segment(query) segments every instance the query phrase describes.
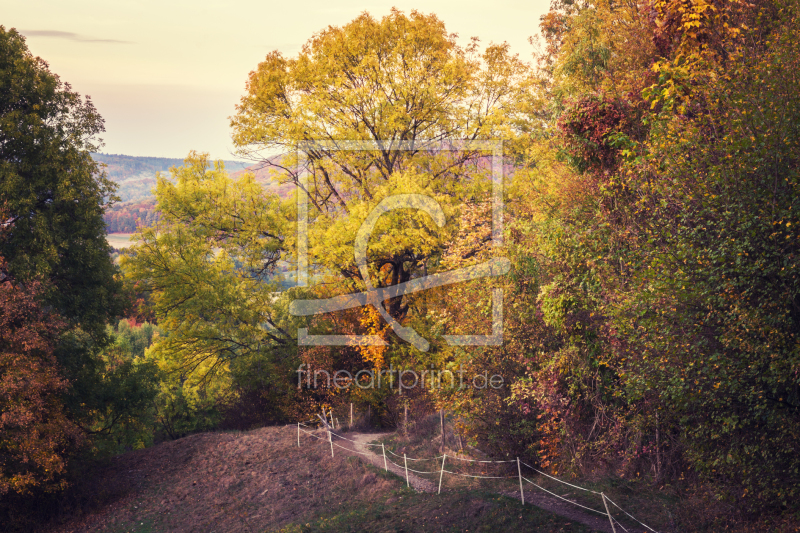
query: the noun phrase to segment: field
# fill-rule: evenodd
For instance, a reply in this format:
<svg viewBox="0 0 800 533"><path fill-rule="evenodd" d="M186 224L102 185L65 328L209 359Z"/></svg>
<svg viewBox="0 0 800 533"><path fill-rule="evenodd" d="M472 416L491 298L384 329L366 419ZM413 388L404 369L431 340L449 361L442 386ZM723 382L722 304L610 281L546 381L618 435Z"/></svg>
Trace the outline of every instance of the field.
<svg viewBox="0 0 800 533"><path fill-rule="evenodd" d="M132 243L129 239L132 234L128 233L115 233L113 234L108 234L107 239L108 243L113 247L119 249L130 247Z"/></svg>

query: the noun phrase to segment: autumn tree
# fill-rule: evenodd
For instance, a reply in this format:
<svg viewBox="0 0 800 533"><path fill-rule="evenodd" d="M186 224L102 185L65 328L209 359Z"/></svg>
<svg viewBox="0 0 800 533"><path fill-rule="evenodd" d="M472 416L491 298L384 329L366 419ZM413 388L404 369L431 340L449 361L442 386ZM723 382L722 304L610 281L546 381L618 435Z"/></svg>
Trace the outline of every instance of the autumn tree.
<svg viewBox="0 0 800 533"><path fill-rule="evenodd" d="M10 492L20 494L30 493L34 489L53 490L63 485L68 453L83 437L83 433L68 417L60 398L69 385L61 374L53 352L64 323L59 317L42 309L37 300L43 289L39 282L15 285L6 280L0 287L0 413L0 496Z"/></svg>
<svg viewBox="0 0 800 533"><path fill-rule="evenodd" d="M230 178L221 162L212 165L206 155L191 153L183 167L171 169L171 180L159 175L155 194L159 218L152 227L140 227L136 244L120 259L126 276L137 284L137 291L147 295L158 323L165 333L156 340L148 355L168 376L162 384L157 416L168 435L179 436L192 429L212 427L216 402L229 400L233 392L232 375L247 376L250 363L259 368L257 380L269 391L280 391L279 397L292 393L287 381L296 348L293 338L297 326L286 311L286 296L278 296L282 279L278 263L285 246L289 218L278 196L265 190L248 172L237 179Z"/></svg>
<svg viewBox="0 0 800 533"><path fill-rule="evenodd" d="M464 49L436 16L413 11L408 16L395 9L380 21L365 13L343 27L327 27L308 41L295 59L274 51L250 74L245 95L231 121L240 155L259 158L259 154L281 152L284 157L260 160L276 169L276 179L297 184L310 203L310 266L338 274L360 286L365 281L353 258L352 244L360 224L383 199L396 194L424 194L435 198L452 223L461 203L487 190L486 151L471 149L443 150L440 143L474 140L503 139L511 145L526 130L528 118L521 112L526 101L527 66L509 51L507 44L491 45L480 54L477 39ZM407 281L424 269L430 270L448 237L447 229L439 231L428 215L412 215L408 210L385 215L375 233L383 236L369 242L370 271L380 287ZM389 304L389 314L402 321L408 311L408 302L396 297ZM308 185L302 184L301 174L307 172Z"/></svg>
<svg viewBox="0 0 800 533"><path fill-rule="evenodd" d="M284 202L267 192L247 174L235 180L200 154L191 154L184 167L172 170L172 180L160 179L156 192L159 219L151 229L140 228L139 242L122 262L126 274L150 294L159 323L169 332L150 351L193 398L206 386L220 395L257 373L272 397L286 397L287 370L298 361L296 327L311 324L287 313L292 298L333 295L363 289L368 275L377 287L401 283L425 272L434 272L457 227L462 202L486 197L491 184L490 150L459 149L458 141L503 139L512 146L526 130L527 120L523 113L528 67L509 52L507 45L492 45L479 55L477 40L464 49L435 16L395 11L378 21L366 13L344 27L330 27L313 36L295 59L273 52L252 73L232 125L240 155L260 160L280 182L296 185L298 195L309 204L309 254L312 282L325 281L322 285L278 296L280 270L294 270L297 259L297 195ZM396 195L427 196L439 214L410 209L389 211L376 220L365 253L369 268L362 272L353 256L353 243L362 224L383 200ZM368 311L312 320L316 330L353 332L373 331L392 339L383 317ZM360 357L379 366L384 363L382 353L343 351L318 355L318 360L340 360L348 365ZM423 309L412 313L411 298L399 297L388 302L389 317L401 321L424 315ZM368 143L356 147L350 141Z"/></svg>

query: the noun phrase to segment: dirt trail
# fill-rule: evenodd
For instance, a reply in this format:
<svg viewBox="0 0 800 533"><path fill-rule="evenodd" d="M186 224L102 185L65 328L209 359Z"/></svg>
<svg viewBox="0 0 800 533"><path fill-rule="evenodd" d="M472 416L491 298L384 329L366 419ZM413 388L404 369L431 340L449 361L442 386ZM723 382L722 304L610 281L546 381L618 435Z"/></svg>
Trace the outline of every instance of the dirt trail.
<svg viewBox="0 0 800 533"><path fill-rule="evenodd" d="M361 453L363 458L379 468L386 468L402 478L405 478L405 469L397 465L397 458L393 458L387 453L387 463L384 465L382 453L379 455L381 448L373 446L366 446L371 442L381 437L389 435L390 434L358 434L348 435L354 442L348 443ZM438 487L428 480L418 477L409 471L408 480L410 486L419 492L433 493L437 491Z"/></svg>
<svg viewBox="0 0 800 533"><path fill-rule="evenodd" d="M573 505L541 492L533 486L526 485L525 502L566 518L579 522L597 531L613 533L607 517L590 514ZM348 433L344 436L334 432L333 441L335 445L334 453L346 453L357 456L379 468L384 468L384 461L380 446L367 446L372 442L391 433ZM434 493L438 491L438 486L409 472L408 477L409 485L419 492ZM386 466L388 470L405 479L405 469L387 461ZM520 498L519 490L501 493L516 499ZM328 440L325 430L315 433L318 438Z"/></svg>

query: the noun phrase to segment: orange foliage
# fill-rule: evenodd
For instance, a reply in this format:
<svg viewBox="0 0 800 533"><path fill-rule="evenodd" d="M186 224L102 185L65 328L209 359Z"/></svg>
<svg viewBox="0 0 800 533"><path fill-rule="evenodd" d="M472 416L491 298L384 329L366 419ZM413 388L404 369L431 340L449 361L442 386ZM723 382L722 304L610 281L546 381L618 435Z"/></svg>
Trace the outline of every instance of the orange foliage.
<svg viewBox="0 0 800 533"><path fill-rule="evenodd" d="M59 374L53 351L55 340L64 322L39 306L36 299L41 290L39 283L13 285L7 281L0 286L0 390L0 495L12 492L24 494L37 487L52 490L59 488L65 483L59 478L65 471L65 453L69 446L82 438L78 428L66 418L59 396L69 385Z"/></svg>

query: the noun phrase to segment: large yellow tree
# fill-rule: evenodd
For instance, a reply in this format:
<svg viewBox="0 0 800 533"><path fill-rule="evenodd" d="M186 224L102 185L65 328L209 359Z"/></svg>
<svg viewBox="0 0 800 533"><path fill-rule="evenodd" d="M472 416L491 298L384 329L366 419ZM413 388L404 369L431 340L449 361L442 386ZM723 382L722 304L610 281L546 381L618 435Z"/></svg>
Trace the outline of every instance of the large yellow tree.
<svg viewBox="0 0 800 533"><path fill-rule="evenodd" d="M429 215L405 209L384 215L375 230L367 250L371 276L382 286L406 282L419 272L430 272L453 233L461 204L484 196L490 183L486 151L457 141L503 140L511 146L528 129L523 111L527 100L528 66L510 53L507 44L491 45L480 53L477 38L463 48L437 17L412 11L409 16L395 9L380 21L365 13L343 27L328 27L311 38L294 59L273 51L250 75L246 92L231 123L240 155L256 158L276 171L276 179L296 184L309 203L309 256L311 267L361 285L364 275L356 266L352 247L359 227L382 200L400 194L421 194L436 199L446 217L445 227L439 228ZM400 320L408 314L407 302L398 297L390 302L389 313Z"/></svg>

